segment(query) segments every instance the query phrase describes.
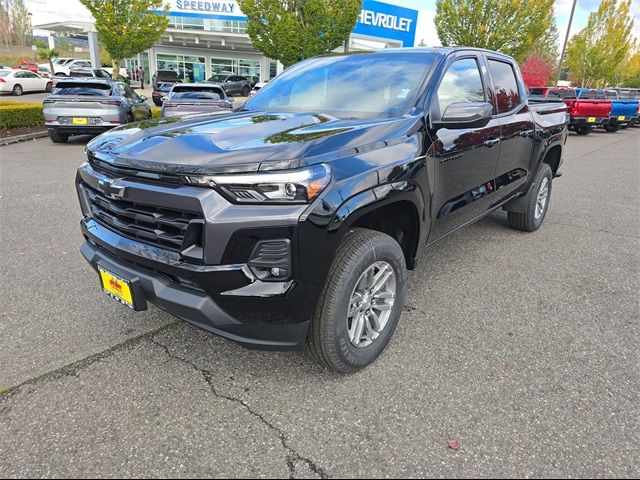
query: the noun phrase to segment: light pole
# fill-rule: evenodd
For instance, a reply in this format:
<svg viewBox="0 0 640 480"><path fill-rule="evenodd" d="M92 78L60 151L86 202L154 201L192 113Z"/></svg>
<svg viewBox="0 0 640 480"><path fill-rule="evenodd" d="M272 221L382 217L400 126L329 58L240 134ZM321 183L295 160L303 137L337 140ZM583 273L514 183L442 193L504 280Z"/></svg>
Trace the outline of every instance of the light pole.
<svg viewBox="0 0 640 480"><path fill-rule="evenodd" d="M560 76L562 69L565 54L573 19L576 6L578 0L573 0L573 3L566 34L561 55L558 67L556 82L556 86L558 85Z"/></svg>

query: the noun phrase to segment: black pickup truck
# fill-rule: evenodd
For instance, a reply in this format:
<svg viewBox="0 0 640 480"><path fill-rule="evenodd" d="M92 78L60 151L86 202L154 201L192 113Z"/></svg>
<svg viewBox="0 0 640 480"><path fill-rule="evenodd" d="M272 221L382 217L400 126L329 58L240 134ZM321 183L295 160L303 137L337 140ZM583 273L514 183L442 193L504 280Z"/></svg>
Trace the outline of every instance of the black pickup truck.
<svg viewBox="0 0 640 480"><path fill-rule="evenodd" d="M145 310L149 301L167 312L204 329L252 348L293 349L308 344L314 357L332 369L347 373L367 366L382 352L394 333L405 303L408 269L414 269L422 249L500 207L507 211L509 227L530 232L539 228L548 210L553 179L559 175L567 133L568 116L563 102L530 104L516 63L510 58L488 50L440 48L436 49L402 49L312 58L289 68L234 112L136 123L102 134L87 145L88 161L79 167L76 184L82 211L83 255L98 273L103 291L135 310Z"/></svg>

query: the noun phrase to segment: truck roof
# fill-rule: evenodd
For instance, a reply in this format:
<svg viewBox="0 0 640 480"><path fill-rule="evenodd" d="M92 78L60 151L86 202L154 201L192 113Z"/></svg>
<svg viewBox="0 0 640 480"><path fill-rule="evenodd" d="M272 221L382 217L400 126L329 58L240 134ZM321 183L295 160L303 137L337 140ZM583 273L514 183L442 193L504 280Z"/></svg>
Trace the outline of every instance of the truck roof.
<svg viewBox="0 0 640 480"><path fill-rule="evenodd" d="M405 54L409 52L420 52L433 54L439 57L444 57L456 52L469 52L469 51L489 54L502 57L507 60L515 62L513 58L505 54L491 50L472 47L410 47L408 48L404 47L402 48L393 48L362 52L337 53L323 56L363 55L388 54L390 53Z"/></svg>

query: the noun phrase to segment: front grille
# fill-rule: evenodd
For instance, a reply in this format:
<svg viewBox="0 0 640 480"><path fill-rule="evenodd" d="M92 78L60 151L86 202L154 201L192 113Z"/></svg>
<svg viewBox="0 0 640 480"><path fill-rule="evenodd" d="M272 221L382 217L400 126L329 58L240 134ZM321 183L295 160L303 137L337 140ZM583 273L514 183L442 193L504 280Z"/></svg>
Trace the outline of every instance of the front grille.
<svg viewBox="0 0 640 480"><path fill-rule="evenodd" d="M107 227L127 237L145 242L159 247L177 251L182 251L194 245L202 245L202 235L203 217L198 214L136 203L125 200L114 200L84 184L83 185L90 203L92 218Z"/></svg>

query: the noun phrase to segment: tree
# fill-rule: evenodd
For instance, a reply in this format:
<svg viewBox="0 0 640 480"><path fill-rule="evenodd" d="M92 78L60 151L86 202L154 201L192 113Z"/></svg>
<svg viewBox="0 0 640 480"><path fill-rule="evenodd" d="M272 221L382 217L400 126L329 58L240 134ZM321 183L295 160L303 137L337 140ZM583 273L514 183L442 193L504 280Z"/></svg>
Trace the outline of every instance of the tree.
<svg viewBox="0 0 640 480"><path fill-rule="evenodd" d="M553 23L554 9L554 0L437 0L435 22L437 32L443 46L461 46L485 48L502 52L522 61L534 46L539 38L544 36Z"/></svg>
<svg viewBox="0 0 640 480"><path fill-rule="evenodd" d="M161 0L79 0L91 12L96 21L96 27L102 44L112 58L113 78L118 79L121 61L137 54L152 47L168 27L169 23L168 16L159 14L153 11L162 10L166 13L170 7Z"/></svg>
<svg viewBox="0 0 640 480"><path fill-rule="evenodd" d="M543 87L549 85L549 80L554 70L554 63L540 53L535 52L528 56L526 60L522 63L520 67L524 82L527 87Z"/></svg>
<svg viewBox="0 0 640 480"><path fill-rule="evenodd" d="M536 40L532 46L530 54L538 54L553 63L558 61L559 55L558 46L559 34L556 23L555 18L553 18L550 27L545 31L543 35Z"/></svg>
<svg viewBox="0 0 640 480"><path fill-rule="evenodd" d="M629 16L631 0L602 0L597 11L591 13L586 27L577 34L572 37L567 48L567 57L566 64L573 82L584 87L603 87L610 83L615 83L617 73L621 64L636 45L632 35L633 25L633 18Z"/></svg>
<svg viewBox="0 0 640 480"><path fill-rule="evenodd" d="M24 3L24 0L0 0L0 44L6 47L13 45L20 46L26 46L31 35L29 13Z"/></svg>
<svg viewBox="0 0 640 480"><path fill-rule="evenodd" d="M51 74L53 76L55 75L55 71L53 65L53 60L59 56L59 52L54 49L42 49L38 51L38 57L43 60L48 62Z"/></svg>
<svg viewBox="0 0 640 480"><path fill-rule="evenodd" d="M247 32L254 46L268 57L279 61L286 67L306 58L330 52L347 42L357 20L361 7L361 0L238 0L239 6L248 19Z"/></svg>

